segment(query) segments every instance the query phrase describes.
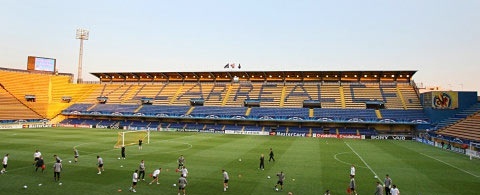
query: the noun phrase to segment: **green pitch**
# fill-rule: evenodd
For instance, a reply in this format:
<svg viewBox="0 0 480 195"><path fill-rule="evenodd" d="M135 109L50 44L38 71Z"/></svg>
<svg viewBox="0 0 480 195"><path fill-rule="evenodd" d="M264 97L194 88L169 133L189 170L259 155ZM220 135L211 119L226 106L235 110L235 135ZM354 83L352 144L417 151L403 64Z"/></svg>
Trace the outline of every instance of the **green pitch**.
<svg viewBox="0 0 480 195"><path fill-rule="evenodd" d="M182 153L186 159L186 166L189 170L187 194L230 194L234 195L257 194L263 195L274 194L322 194L328 188L334 194L345 194L349 182L350 164L356 165L357 194L373 194L377 181L383 181L385 174L389 174L403 195L477 194L480 189L480 160L468 160L468 157L411 141L347 140L291 137L253 136L166 132L152 132L150 144L144 144L143 150L139 150L137 146L127 146L126 151L127 160L119 160L120 150L112 148L118 138L115 130L93 129L49 128L51 129L40 129L0 130L0 155L10 154L7 173L0 175L0 194L115 194L128 193L133 171L138 168L140 160L144 159L147 168L145 180L138 183L137 194L177 194L177 188L172 185L178 181L180 173L175 172L177 165L176 160ZM48 166L45 173L34 172L33 155L35 149L40 149ZM53 180L53 154L59 155L63 160L63 170L61 174L61 185ZM283 192L275 192L273 188L277 180L276 173L282 171L287 175ZM147 185L153 179L148 176L156 167L161 167L160 184ZM104 158L106 171L97 176L96 161L97 154ZM229 189L223 193L223 184L222 169L226 170L230 175ZM73 163L73 146L79 150L80 156L78 164ZM258 170L261 153L265 154L265 170ZM269 147L275 152L275 162L268 162ZM373 176L378 174L378 180Z"/></svg>

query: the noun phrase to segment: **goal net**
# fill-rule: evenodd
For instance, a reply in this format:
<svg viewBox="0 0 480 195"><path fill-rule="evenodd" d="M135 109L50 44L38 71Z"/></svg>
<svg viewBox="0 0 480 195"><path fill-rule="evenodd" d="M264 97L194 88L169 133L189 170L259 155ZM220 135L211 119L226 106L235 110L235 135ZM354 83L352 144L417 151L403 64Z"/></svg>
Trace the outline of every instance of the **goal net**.
<svg viewBox="0 0 480 195"><path fill-rule="evenodd" d="M136 131L126 131L118 132L117 142L116 143L114 147L115 148L121 148L122 146L135 145L139 143L139 140L142 140L142 143L149 143L150 139L150 131L146 130L140 130Z"/></svg>

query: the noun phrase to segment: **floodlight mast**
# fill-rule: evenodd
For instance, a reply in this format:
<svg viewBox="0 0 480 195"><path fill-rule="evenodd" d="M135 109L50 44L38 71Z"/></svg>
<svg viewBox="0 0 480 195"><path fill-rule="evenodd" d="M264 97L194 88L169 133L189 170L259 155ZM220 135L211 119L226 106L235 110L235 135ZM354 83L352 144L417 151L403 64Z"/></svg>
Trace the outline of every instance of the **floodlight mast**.
<svg viewBox="0 0 480 195"><path fill-rule="evenodd" d="M83 82L82 75L82 68L83 50L83 41L89 39L89 31L85 29L77 29L76 32L76 39L79 39L80 41L79 61L78 65L77 82L77 83L81 83Z"/></svg>

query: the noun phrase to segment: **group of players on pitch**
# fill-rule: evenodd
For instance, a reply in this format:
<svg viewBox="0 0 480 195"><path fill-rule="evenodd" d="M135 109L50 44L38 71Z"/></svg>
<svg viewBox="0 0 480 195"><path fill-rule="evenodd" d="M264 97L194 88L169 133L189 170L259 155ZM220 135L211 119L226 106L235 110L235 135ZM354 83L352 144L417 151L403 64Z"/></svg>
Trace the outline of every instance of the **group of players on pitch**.
<svg viewBox="0 0 480 195"><path fill-rule="evenodd" d="M388 174L386 174L386 175L383 186L379 181L376 182L376 186L375 190L374 195L384 195L384 191L385 191L385 195L398 195L401 193L400 192L396 185L392 183L392 180ZM355 176L356 170L354 165L351 165L350 172L350 180L349 185L347 189L347 193L350 195L357 195L356 189ZM330 195L326 193L325 193L325 195ZM377 176L374 177L377 178Z"/></svg>

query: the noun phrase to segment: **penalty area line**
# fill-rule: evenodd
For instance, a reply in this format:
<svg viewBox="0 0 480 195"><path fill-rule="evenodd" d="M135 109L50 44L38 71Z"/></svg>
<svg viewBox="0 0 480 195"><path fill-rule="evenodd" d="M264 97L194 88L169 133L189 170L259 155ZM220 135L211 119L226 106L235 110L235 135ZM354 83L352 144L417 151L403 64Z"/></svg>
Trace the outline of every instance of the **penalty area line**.
<svg viewBox="0 0 480 195"><path fill-rule="evenodd" d="M381 183L383 183L380 179L377 175L375 171L371 168L361 156L351 147L348 143L344 142L352 151L352 152L356 154L359 158L367 167L374 175L375 176L377 176L376 179Z"/></svg>
<svg viewBox="0 0 480 195"><path fill-rule="evenodd" d="M462 169L457 167L453 165L443 161L434 157L427 155L428 154L418 153L420 154L430 158L437 161L449 166L463 172L473 176L479 178L480 176L474 174Z"/></svg>

